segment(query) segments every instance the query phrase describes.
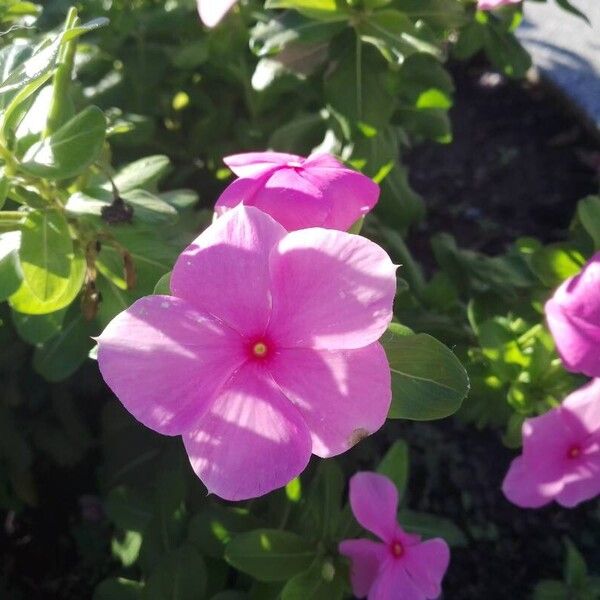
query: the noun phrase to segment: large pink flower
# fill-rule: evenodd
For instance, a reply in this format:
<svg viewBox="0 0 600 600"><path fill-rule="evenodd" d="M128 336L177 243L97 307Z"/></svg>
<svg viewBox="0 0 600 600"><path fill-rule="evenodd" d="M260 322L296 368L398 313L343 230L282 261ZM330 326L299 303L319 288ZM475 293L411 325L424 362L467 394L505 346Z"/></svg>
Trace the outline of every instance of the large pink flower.
<svg viewBox="0 0 600 600"><path fill-rule="evenodd" d="M350 448L358 439L379 429L385 420L391 400L390 370L382 347L377 341L391 321L396 282L394 264L380 247L365 238L343 232L313 229L290 233L259 209L240 206L216 221L183 252L176 263L171 278L171 296L145 296L112 320L99 339L98 363L105 380L131 414L148 427L167 435L182 435L193 468L211 492L230 500L256 497L286 484L304 469L312 453L322 457L334 456Z"/></svg>
<svg viewBox="0 0 600 600"><path fill-rule="evenodd" d="M541 416L525 420L523 427L523 454L513 461L503 483L503 492L509 500L518 506L536 508L555 500L563 506L571 507L600 494L600 379L596 379L569 395L559 407L553 409Z"/></svg>
<svg viewBox="0 0 600 600"><path fill-rule="evenodd" d="M366 539L343 540L339 546L339 551L351 560L351 581L354 594L360 599L368 596L368 600L427 600L437 598L441 592L441 582L449 564L450 554L448 546L444 540L437 538L422 542L419 536L406 533L397 523L398 493L394 484L385 476L369 472L362 472L354 475L350 481L350 504L357 521L366 529L375 534L382 542L377 542Z"/></svg>
<svg viewBox="0 0 600 600"><path fill-rule="evenodd" d="M477 8L480 10L493 10L505 5L516 4L522 1L520 0L478 0Z"/></svg>
<svg viewBox="0 0 600 600"><path fill-rule="evenodd" d="M566 368L571 371L583 373L591 377L600 377L600 253L596 253L586 264L578 275L564 281L544 307L548 324L554 338L556 346Z"/></svg>
<svg viewBox="0 0 600 600"><path fill-rule="evenodd" d="M217 201L215 208L218 215L241 203L254 206L269 214L289 231L312 227L322 227L330 229L347 230L359 219L373 208L379 198L379 186L365 175L347 168L334 157L326 154L312 155L307 158L295 155L271 152L240 154L227 157L223 160L239 178L228 186Z"/></svg>
<svg viewBox="0 0 600 600"><path fill-rule="evenodd" d="M215 27L238 0L197 0L198 11L201 19L207 27Z"/></svg>

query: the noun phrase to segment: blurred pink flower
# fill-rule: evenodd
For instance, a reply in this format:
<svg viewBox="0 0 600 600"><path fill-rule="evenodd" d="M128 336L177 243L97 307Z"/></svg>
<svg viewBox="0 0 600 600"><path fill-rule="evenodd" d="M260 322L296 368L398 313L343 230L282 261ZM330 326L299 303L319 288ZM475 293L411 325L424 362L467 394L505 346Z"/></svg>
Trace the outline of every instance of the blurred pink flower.
<svg viewBox="0 0 600 600"><path fill-rule="evenodd" d="M384 350L377 341L391 320L396 283L394 264L380 247L365 238L343 232L315 229L288 233L276 221L256 208L240 206L216 221L183 252L176 263L171 278L171 296L156 295L142 298L114 318L99 338L98 363L104 379L129 412L143 424L165 435L182 435L193 469L211 492L233 501L259 496L286 484L304 469L312 453L326 458L346 451L361 438L379 429L385 421L391 400L391 376Z"/></svg>
<svg viewBox="0 0 600 600"><path fill-rule="evenodd" d="M573 507L600 494L600 379L596 379L569 395L559 407L553 409L541 416L525 420L523 427L523 453L513 461L503 483L503 492L509 500L518 506L536 508L555 500L564 507Z"/></svg>
<svg viewBox="0 0 600 600"><path fill-rule="evenodd" d="M353 513L359 523L378 537L383 542L377 542L366 539L343 540L339 546L339 552L351 560L351 582L355 597L371 600L427 600L437 598L441 592L441 582L448 567L450 556L449 548L444 540L437 538L422 542L420 536L404 532L397 522L398 492L394 484L385 476L369 472L362 472L354 475L350 481L350 502Z"/></svg>
<svg viewBox="0 0 600 600"><path fill-rule="evenodd" d="M591 377L600 377L600 252L589 260L579 274L563 282L545 306L545 311L548 324L554 338L557 349L566 368L571 371L585 374Z"/></svg>
<svg viewBox="0 0 600 600"><path fill-rule="evenodd" d="M520 0L478 0L477 8L480 10L493 10L505 5L516 4L522 1Z"/></svg>
<svg viewBox="0 0 600 600"><path fill-rule="evenodd" d="M223 160L239 178L228 186L217 201L215 208L218 215L241 203L254 206L269 214L289 231L312 227L323 227L329 229L347 230L359 219L373 208L379 198L379 186L365 175L347 168L334 157L326 154L312 155L307 158L295 155L272 152L259 152L229 156Z"/></svg>
<svg viewBox="0 0 600 600"><path fill-rule="evenodd" d="M197 0L198 11L201 19L207 27L215 27L238 0Z"/></svg>

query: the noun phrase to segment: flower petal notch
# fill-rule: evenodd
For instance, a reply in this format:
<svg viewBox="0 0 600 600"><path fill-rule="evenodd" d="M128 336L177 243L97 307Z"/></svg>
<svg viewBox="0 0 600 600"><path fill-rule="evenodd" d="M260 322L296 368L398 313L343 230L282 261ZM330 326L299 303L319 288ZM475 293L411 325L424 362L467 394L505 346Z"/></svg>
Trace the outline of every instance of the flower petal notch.
<svg viewBox="0 0 600 600"><path fill-rule="evenodd" d="M554 338L557 350L566 368L571 371L582 373L591 377L600 377L600 321L600 251L588 261L579 274L564 281L544 307L548 325Z"/></svg>
<svg viewBox="0 0 600 600"><path fill-rule="evenodd" d="M526 420L522 427L523 443L522 455L514 459L504 480L502 489L509 501L523 508L537 508L554 501L565 507L571 508L600 494L600 379L596 379L567 396L562 405L540 416Z"/></svg>
<svg viewBox="0 0 600 600"><path fill-rule="evenodd" d="M270 216L255 208L241 205L227 212L204 232L179 256L171 276L171 295L145 296L112 320L99 338L98 363L105 381L127 409L140 422L165 435L181 435L193 469L211 492L231 501L260 496L285 485L304 470L312 453L325 458L344 452L360 439L382 427L391 404L391 376L385 353L377 340L391 320L395 285L395 267L386 253L370 240L345 232L322 229L307 230L305 241L296 233L289 233Z"/></svg>
<svg viewBox="0 0 600 600"><path fill-rule="evenodd" d="M218 216L241 203L259 208L270 215L289 231L315 227L347 231L357 221L371 210L379 199L380 187L368 177L346 167L332 155L317 154L307 157L275 152L253 152L225 157L224 162L238 177L224 191L216 203L215 210Z"/></svg>
<svg viewBox="0 0 600 600"><path fill-rule="evenodd" d="M378 542L365 539L343 540L339 546L340 553L351 560L351 581L354 594L357 598L367 598L371 600L394 600L400 598L415 600L431 600L440 596L442 580L449 564L450 556L449 546L440 538L422 541L420 536L406 533L395 520L398 507L398 492L391 480L380 474L369 472L361 472L354 475L350 481L350 503L354 516L363 527L377 536L382 541Z"/></svg>

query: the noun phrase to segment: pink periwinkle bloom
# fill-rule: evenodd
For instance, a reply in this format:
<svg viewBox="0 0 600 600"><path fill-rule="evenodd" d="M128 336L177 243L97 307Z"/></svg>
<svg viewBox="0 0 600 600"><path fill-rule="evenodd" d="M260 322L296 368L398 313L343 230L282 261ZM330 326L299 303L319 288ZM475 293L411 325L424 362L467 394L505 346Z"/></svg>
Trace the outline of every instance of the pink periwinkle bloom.
<svg viewBox="0 0 600 600"><path fill-rule="evenodd" d="M439 537L422 542L420 536L407 533L397 524L398 490L391 480L380 474L369 472L359 472L350 479L350 503L354 516L363 527L377 536L381 542L364 539L343 540L339 546L339 552L351 560L351 582L355 597L371 600L428 600L436 598L441 594L441 583L449 564L450 552L447 543Z"/></svg>
<svg viewBox="0 0 600 600"><path fill-rule="evenodd" d="M590 383L570 394L559 407L553 409L541 416L525 420L522 428L523 442L523 453L513 461L505 478L502 488L505 495L510 501L521 507L537 508L554 500L566 507L573 507L600 494L600 379L594 379Z"/></svg>
<svg viewBox="0 0 600 600"><path fill-rule="evenodd" d="M600 377L600 251L588 261L579 274L564 281L545 306L546 318L558 351L566 368L571 371L585 374L591 377Z"/></svg>
<svg viewBox="0 0 600 600"><path fill-rule="evenodd" d="M477 7L480 10L492 10L497 9L503 6L513 4L518 4L522 0L478 0Z"/></svg>
<svg viewBox="0 0 600 600"><path fill-rule="evenodd" d="M231 501L260 496L286 484L304 470L312 453L326 458L344 452L363 437L379 429L386 419L391 400L391 374L383 347L377 342L391 320L396 285L395 268L386 252L369 240L353 234L316 228L289 233L269 216L255 208L240 206L217 220L184 251L175 264L170 283L172 295L145 296L114 318L99 338L98 363L104 379L129 412L145 426L166 435L181 435L192 466L209 491Z"/></svg>
<svg viewBox="0 0 600 600"><path fill-rule="evenodd" d="M216 203L215 210L218 216L240 203L259 208L270 215L289 231L312 227L323 227L328 229L347 230L374 207L379 197L379 186L368 177L346 167L332 155L316 154L307 158L295 155L273 152L257 152L234 155L225 158L224 162L238 177L224 191Z"/></svg>
<svg viewBox="0 0 600 600"><path fill-rule="evenodd" d="M215 27L238 0L197 0L198 11L201 19L207 27Z"/></svg>

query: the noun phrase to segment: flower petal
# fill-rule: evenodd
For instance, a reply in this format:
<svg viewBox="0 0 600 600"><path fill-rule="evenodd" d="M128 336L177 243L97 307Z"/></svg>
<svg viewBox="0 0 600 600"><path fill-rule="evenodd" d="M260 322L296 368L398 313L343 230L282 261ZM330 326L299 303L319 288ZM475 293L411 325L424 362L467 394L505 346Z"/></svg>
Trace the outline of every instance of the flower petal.
<svg viewBox="0 0 600 600"><path fill-rule="evenodd" d="M183 436L184 442L192 467L209 491L227 500L242 500L261 496L283 486L303 471L309 461L311 444L309 432L299 412L281 393L264 370L252 363L246 363L221 390L209 411L203 415L194 429Z"/></svg>
<svg viewBox="0 0 600 600"><path fill-rule="evenodd" d="M371 587L377 575L386 550L382 544L366 539L352 539L342 541L339 545L339 550L340 554L349 558L351 562L350 571L350 576L352 587L352 591L357 598L365 598L368 594Z"/></svg>
<svg viewBox="0 0 600 600"><path fill-rule="evenodd" d="M207 408L216 392L247 357L239 334L209 316L201 313L184 300L168 296L149 296L139 300L112 320L98 339L98 364L105 381L130 413L146 426L166 435L179 434L189 429Z"/></svg>
<svg viewBox="0 0 600 600"><path fill-rule="evenodd" d="M502 491L507 499L514 504L523 508L538 508L552 501L553 497L562 489L561 474L558 475L558 481L551 484L542 485L536 480L532 479L533 473L527 467L521 455L513 460L505 477L502 486Z"/></svg>
<svg viewBox="0 0 600 600"><path fill-rule="evenodd" d="M269 151L265 152L251 152L231 155L223 159L225 163L238 177L249 178L254 178L265 174L274 170L279 167L285 166L289 163L302 163L306 160L300 156L286 153L272 152Z"/></svg>
<svg viewBox="0 0 600 600"><path fill-rule="evenodd" d="M392 316L392 306L396 288L395 267L384 250L366 238L344 232L313 228L289 233L273 250L271 256L271 270L273 297L273 313L269 328L280 347L311 347L321 349L344 349L359 348L378 340L390 323Z"/></svg>
<svg viewBox="0 0 600 600"><path fill-rule="evenodd" d="M201 19L207 27L213 27L217 25L236 2L238 0L197 0L198 11Z"/></svg>
<svg viewBox="0 0 600 600"><path fill-rule="evenodd" d="M266 181L266 177L259 178L242 178L234 180L222 193L215 204L215 212L218 216L222 216L226 212L239 204L252 205L252 200L254 196Z"/></svg>
<svg viewBox="0 0 600 600"><path fill-rule="evenodd" d="M425 597L404 568L403 561L399 560L388 559L375 580L368 596L368 600L425 600Z"/></svg>
<svg viewBox="0 0 600 600"><path fill-rule="evenodd" d="M392 542L397 528L396 517L398 506L398 492L396 486L385 476L371 472L358 472L351 478L349 495L351 508L356 519L363 527L376 535L385 542Z"/></svg>
<svg viewBox="0 0 600 600"><path fill-rule="evenodd" d="M242 334L251 336L263 334L270 317L271 303L268 258L271 249L287 232L270 217L257 209L240 205L217 220L194 241L181 255L175 265L171 279L171 290L173 295L186 299L200 310L207 312L222 320Z"/></svg>
<svg viewBox="0 0 600 600"><path fill-rule="evenodd" d="M579 460L573 466L572 471L564 476L562 490L556 494L556 501L563 506L568 508L572 508L583 502L594 498L600 494L600 436L595 445L595 450L590 454Z"/></svg>
<svg viewBox="0 0 600 600"><path fill-rule="evenodd" d="M587 384L576 390L566 397L562 404L564 410L572 414L574 419L578 421L582 431L586 434L590 434L596 432L600 435L600 379L597 378L592 380Z"/></svg>
<svg viewBox="0 0 600 600"><path fill-rule="evenodd" d="M385 352L378 342L364 348L344 351L318 351L306 348L285 349L277 352L269 366L273 377L284 393L300 410L312 435L312 452L321 457L331 457L346 451L363 438L377 431L385 422L391 401L391 375Z"/></svg>
<svg viewBox="0 0 600 600"><path fill-rule="evenodd" d="M441 593L441 584L449 564L450 558L450 551L446 542L438 537L415 545L408 548L402 560L405 568L417 588L422 592L424 597L428 599L434 599L439 597Z"/></svg>

